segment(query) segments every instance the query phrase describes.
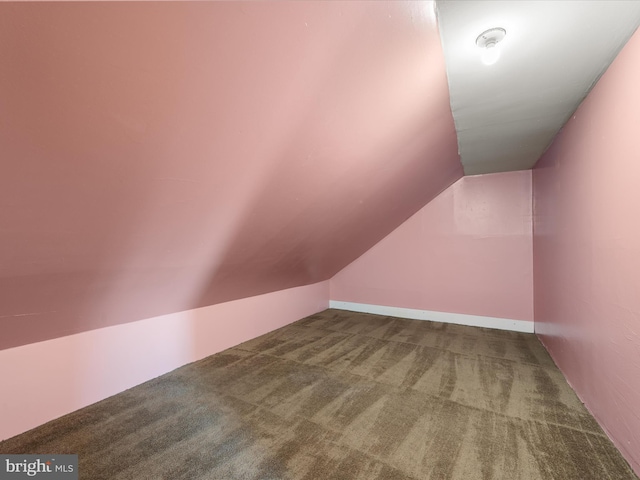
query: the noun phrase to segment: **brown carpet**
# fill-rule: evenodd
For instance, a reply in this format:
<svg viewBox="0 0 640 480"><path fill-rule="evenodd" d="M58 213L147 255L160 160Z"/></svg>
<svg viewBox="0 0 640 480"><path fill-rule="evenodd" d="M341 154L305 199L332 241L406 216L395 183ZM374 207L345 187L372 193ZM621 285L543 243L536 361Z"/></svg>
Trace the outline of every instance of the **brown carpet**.
<svg viewBox="0 0 640 480"><path fill-rule="evenodd" d="M328 310L180 369L1 443L0 453L79 453L81 479L303 479L307 480L500 479L620 480L637 478L570 388L535 335Z"/></svg>

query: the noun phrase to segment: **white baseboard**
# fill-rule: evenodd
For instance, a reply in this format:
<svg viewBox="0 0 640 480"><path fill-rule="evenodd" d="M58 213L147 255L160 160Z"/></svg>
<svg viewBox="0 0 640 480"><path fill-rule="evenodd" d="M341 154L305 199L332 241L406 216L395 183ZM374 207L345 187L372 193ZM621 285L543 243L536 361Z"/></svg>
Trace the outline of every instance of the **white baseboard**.
<svg viewBox="0 0 640 480"><path fill-rule="evenodd" d="M411 319L432 321L479 327L513 331L527 333L534 333L534 321L529 321L464 314L442 312L396 307L367 304L330 300L330 308L366 313L399 317Z"/></svg>

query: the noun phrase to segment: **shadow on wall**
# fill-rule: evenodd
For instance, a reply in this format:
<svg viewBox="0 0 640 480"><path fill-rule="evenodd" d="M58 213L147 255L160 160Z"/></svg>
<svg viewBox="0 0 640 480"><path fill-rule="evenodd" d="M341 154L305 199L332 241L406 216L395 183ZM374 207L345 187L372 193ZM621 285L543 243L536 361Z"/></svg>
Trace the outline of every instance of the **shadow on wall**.
<svg viewBox="0 0 640 480"><path fill-rule="evenodd" d="M420 30L407 37L399 31L384 35L389 29L387 12L396 10L395 5L381 3L366 5L368 15L362 15L361 4L351 5L350 15L337 8L345 28L329 48L323 43L322 65L309 61L309 74L302 74L299 88L290 89L299 94L300 100L283 102L287 105L305 105L297 110L281 143L274 166L262 175L251 205L243 216L220 264L211 269L211 276L203 285L199 306L230 298L244 286L245 291L261 293L271 280L288 287L327 279L368 249L462 175L448 99L444 65L437 33Z"/></svg>
<svg viewBox="0 0 640 480"><path fill-rule="evenodd" d="M462 175L436 23L420 4L409 2L297 2L276 4L216 3L21 3L0 5L0 58L9 68L0 81L1 120L0 142L7 165L0 182L6 235L0 240L2 349L327 279Z"/></svg>
<svg viewBox="0 0 640 480"><path fill-rule="evenodd" d="M172 3L0 3L0 59L8 70L0 79L0 145L5 163L0 185L3 233L1 237L0 368L12 394L1 399L2 426L16 433L120 391L186 363L326 308L329 295L326 280L462 175L439 38L432 15L422 2Z"/></svg>

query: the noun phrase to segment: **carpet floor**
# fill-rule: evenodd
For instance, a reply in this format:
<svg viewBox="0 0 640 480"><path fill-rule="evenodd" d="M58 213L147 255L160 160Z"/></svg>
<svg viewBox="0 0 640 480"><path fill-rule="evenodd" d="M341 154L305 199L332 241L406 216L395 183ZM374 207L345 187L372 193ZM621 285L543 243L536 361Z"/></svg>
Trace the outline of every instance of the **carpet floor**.
<svg viewBox="0 0 640 480"><path fill-rule="evenodd" d="M208 479L401 480L416 479L513 480L630 480L638 478L578 399L535 335L332 310L327 310L182 368L0 443L0 453L78 453L81 479Z"/></svg>

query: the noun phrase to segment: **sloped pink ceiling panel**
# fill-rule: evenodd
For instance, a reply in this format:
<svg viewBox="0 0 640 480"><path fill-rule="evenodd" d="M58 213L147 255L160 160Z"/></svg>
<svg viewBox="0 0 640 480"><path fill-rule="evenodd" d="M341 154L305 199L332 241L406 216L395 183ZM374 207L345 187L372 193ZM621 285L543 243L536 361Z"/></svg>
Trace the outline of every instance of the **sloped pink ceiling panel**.
<svg viewBox="0 0 640 480"><path fill-rule="evenodd" d="M0 349L324 280L359 256L461 176L443 58L431 2L332 2L98 3L0 4L0 155L2 163L0 187Z"/></svg>
<svg viewBox="0 0 640 480"><path fill-rule="evenodd" d="M638 219L640 200L640 146L638 139L640 120L640 30L632 37L533 170L534 192L534 294L536 331L575 390L632 466L636 473L640 475L640 226Z"/></svg>

